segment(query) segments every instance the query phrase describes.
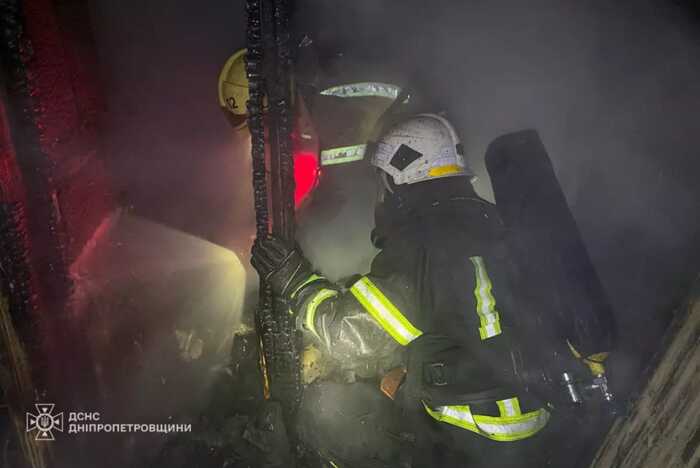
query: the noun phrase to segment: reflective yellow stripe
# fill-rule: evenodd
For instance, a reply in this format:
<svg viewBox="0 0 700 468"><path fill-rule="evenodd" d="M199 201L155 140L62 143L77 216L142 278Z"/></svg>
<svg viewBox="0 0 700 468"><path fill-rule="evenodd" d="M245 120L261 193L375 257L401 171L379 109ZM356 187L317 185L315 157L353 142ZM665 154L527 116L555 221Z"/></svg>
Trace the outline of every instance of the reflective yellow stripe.
<svg viewBox="0 0 700 468"><path fill-rule="evenodd" d="M480 338L483 340L502 334L499 315L495 308L496 302L491 292L492 288L492 284L485 267L482 256L469 257L475 268L476 285L474 292L477 304L477 313L479 316L481 325L479 329Z"/></svg>
<svg viewBox="0 0 700 468"><path fill-rule="evenodd" d="M425 408L429 415L438 421L453 425L479 434L492 440L501 441L516 441L532 436L541 430L547 423L549 419L549 414L546 410L542 409L527 413L513 416L502 416L496 417L471 414L470 406L444 406L432 409L424 403ZM510 401L518 399L507 399Z"/></svg>
<svg viewBox="0 0 700 468"><path fill-rule="evenodd" d="M351 146L331 148L321 151L321 166L326 166L347 163L362 160L366 152L367 144L360 144Z"/></svg>
<svg viewBox="0 0 700 468"><path fill-rule="evenodd" d="M306 309L305 324L306 328L309 330L320 339L320 337L315 327L315 316L317 308L322 302L331 297L337 296L338 291L329 289L322 289L317 293L316 293L310 301Z"/></svg>
<svg viewBox="0 0 700 468"><path fill-rule="evenodd" d="M320 92L321 95L326 95L345 98L358 97L382 97L390 99L396 99L400 92L401 88L395 85L391 84L376 82L360 82L336 86L328 88Z"/></svg>
<svg viewBox="0 0 700 468"><path fill-rule="evenodd" d="M471 412L469 406L445 406L439 407L433 410L427 404L423 403L424 406L429 415L438 421L443 422L478 433L480 432Z"/></svg>
<svg viewBox="0 0 700 468"><path fill-rule="evenodd" d="M422 332L413 326L406 318L376 286L367 277L363 277L354 284L350 290L360 303L372 316L386 332L394 338L399 343L404 346L408 345L412 341L422 335Z"/></svg>
<svg viewBox="0 0 700 468"><path fill-rule="evenodd" d="M452 165L448 165L435 167L430 169L428 173L429 177L437 177L446 175L463 173L465 168L455 164Z"/></svg>
<svg viewBox="0 0 700 468"><path fill-rule="evenodd" d="M521 440L532 436L541 430L547 423L549 419L549 414L545 409L540 409L535 411L514 417L495 417L475 415L474 418L480 430L486 433L488 438L498 441L512 441Z"/></svg>
<svg viewBox="0 0 700 468"><path fill-rule="evenodd" d="M522 414L520 409L519 400L515 397L503 400L500 400L496 402L499 408L500 415L508 417L513 416L517 416Z"/></svg>
<svg viewBox="0 0 700 468"><path fill-rule="evenodd" d="M291 295L291 298L295 298L299 291L309 284L313 282L321 279L325 279L324 277L314 273L314 274L310 275L307 279L296 288Z"/></svg>

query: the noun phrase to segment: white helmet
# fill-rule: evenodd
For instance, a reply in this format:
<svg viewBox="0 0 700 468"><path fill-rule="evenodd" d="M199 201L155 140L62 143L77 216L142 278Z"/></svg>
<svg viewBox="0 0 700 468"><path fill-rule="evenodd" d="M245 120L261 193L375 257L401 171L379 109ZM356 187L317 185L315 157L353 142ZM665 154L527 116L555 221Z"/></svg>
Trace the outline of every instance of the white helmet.
<svg viewBox="0 0 700 468"><path fill-rule="evenodd" d="M457 176L474 177L473 173L465 162L462 146L453 127L444 117L433 114L419 114L393 126L379 138L374 149L371 163L392 177L396 185L415 183L439 178Z"/></svg>

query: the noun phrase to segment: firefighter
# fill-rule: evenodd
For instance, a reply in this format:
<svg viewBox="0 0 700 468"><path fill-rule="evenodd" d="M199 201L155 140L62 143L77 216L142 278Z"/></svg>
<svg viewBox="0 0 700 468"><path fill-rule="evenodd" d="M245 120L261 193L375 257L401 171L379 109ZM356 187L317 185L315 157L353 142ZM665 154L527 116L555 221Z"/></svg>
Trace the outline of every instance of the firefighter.
<svg viewBox="0 0 700 468"><path fill-rule="evenodd" d="M521 466L524 457L533 458L539 451L538 437L551 419L545 402L521 386L514 350L520 338L514 325L518 309L510 284L509 261L504 244L504 230L494 206L478 196L471 185L473 174L465 162L462 145L452 125L444 117L434 114L417 114L391 124L372 147L371 164L377 168L379 187L372 240L381 251L373 260L370 273L360 276L344 287L335 285L314 270L299 248L273 237L257 240L253 247L251 263L296 315L298 328L345 368L362 367L366 362L380 360L403 363L383 391L414 416L417 425L428 423L434 428L431 444L446 445L465 459L455 461L447 457L441 463L499 466ZM429 457L436 457L434 448L423 453Z"/></svg>

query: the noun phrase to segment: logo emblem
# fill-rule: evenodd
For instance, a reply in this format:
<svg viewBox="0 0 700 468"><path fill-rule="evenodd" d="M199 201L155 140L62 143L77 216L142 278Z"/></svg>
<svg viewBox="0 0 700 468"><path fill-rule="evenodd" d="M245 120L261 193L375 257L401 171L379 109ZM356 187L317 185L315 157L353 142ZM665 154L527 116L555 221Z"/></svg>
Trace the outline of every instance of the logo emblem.
<svg viewBox="0 0 700 468"><path fill-rule="evenodd" d="M37 431L35 440L40 441L55 441L53 430L63 432L63 424L64 420L63 413L53 414L55 404L34 404L38 414L26 413L26 432Z"/></svg>

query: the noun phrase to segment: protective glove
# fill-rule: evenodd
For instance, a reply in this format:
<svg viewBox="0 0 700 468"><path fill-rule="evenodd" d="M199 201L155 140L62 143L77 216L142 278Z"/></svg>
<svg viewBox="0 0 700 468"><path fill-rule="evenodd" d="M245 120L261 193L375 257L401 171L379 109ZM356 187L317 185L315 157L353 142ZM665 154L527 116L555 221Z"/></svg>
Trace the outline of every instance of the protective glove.
<svg viewBox="0 0 700 468"><path fill-rule="evenodd" d="M296 245L273 236L255 239L252 249L251 265L257 270L260 277L271 286L273 293L289 300L296 291L313 273L310 263L305 258L300 248Z"/></svg>

